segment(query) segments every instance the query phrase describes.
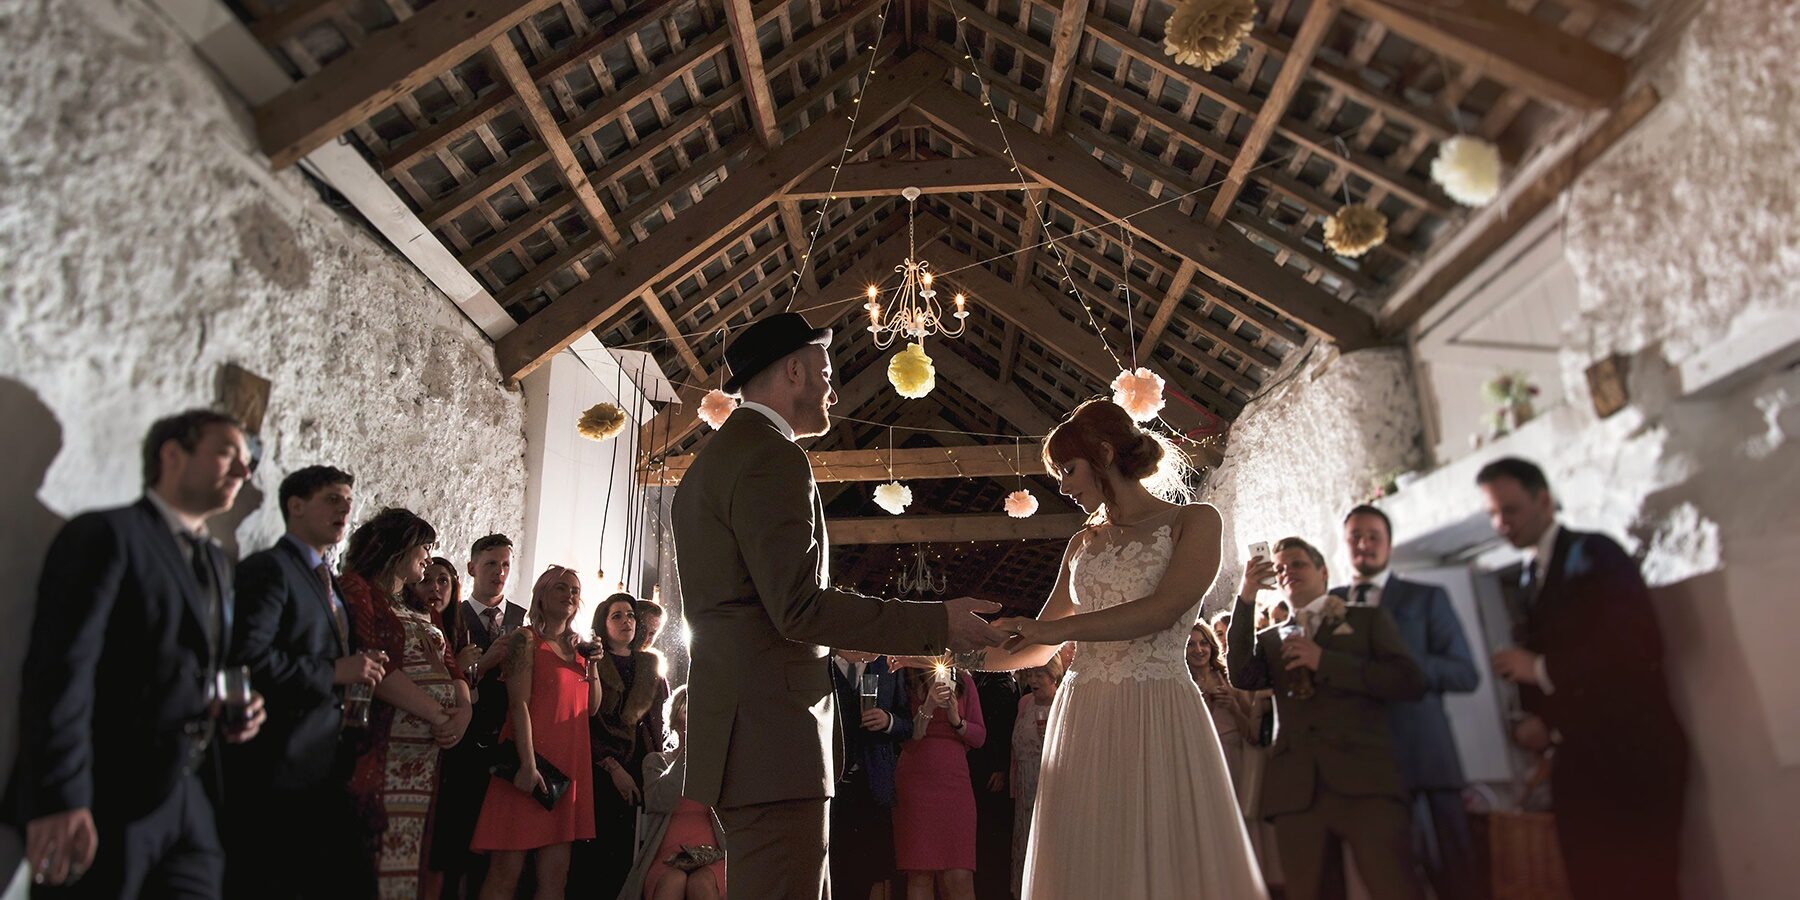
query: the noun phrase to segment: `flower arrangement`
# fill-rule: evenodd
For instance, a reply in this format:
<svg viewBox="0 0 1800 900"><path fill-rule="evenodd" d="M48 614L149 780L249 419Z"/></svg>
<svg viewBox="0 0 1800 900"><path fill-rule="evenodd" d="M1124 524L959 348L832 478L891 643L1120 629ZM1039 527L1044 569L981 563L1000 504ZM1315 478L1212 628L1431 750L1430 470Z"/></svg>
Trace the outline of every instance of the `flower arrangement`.
<svg viewBox="0 0 1800 900"><path fill-rule="evenodd" d="M1029 491L1021 489L1010 493L1005 499L1004 508L1010 517L1022 519L1029 517L1038 511L1039 505L1037 498Z"/></svg>
<svg viewBox="0 0 1800 900"><path fill-rule="evenodd" d="M1523 425L1535 416L1533 400L1540 392L1525 373L1517 371L1502 371L1483 385L1483 397L1495 407L1485 419L1490 438L1496 438L1507 434Z"/></svg>
<svg viewBox="0 0 1800 900"><path fill-rule="evenodd" d="M912 501L912 493L908 487L897 481L880 484L874 491L874 501L883 509L893 515L900 515Z"/></svg>
<svg viewBox="0 0 1800 900"><path fill-rule="evenodd" d="M922 398L935 388L935 370L931 358L926 355L922 343L912 343L891 359L888 368L889 381L900 396L911 399Z"/></svg>
<svg viewBox="0 0 1800 900"><path fill-rule="evenodd" d="M607 440L617 435L624 429L627 419L625 412L617 405L609 403L600 403L591 407L584 412L577 424L578 433L585 438L599 442Z"/></svg>
<svg viewBox="0 0 1800 900"><path fill-rule="evenodd" d="M719 389L712 389L707 393L699 404L698 413L699 418L712 428L718 429L738 406L738 400Z"/></svg>
<svg viewBox="0 0 1800 900"><path fill-rule="evenodd" d="M1244 38L1248 36L1254 26L1255 0L1178 0L1174 11L1165 24L1165 53L1178 63L1209 70L1235 57Z"/></svg>
<svg viewBox="0 0 1800 900"><path fill-rule="evenodd" d="M1164 393L1165 381L1145 366L1133 370L1121 371L1111 384L1113 391L1113 401L1128 413L1134 421L1142 423L1154 419L1165 405Z"/></svg>

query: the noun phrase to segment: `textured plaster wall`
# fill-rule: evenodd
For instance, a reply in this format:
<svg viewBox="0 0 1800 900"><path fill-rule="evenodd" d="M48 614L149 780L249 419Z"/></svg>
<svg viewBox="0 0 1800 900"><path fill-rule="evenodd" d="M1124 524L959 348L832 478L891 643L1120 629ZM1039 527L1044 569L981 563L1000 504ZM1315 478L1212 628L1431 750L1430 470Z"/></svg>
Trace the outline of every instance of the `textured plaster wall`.
<svg viewBox="0 0 1800 900"><path fill-rule="evenodd" d="M1420 416L1410 368L1403 349L1375 349L1338 356L1333 354L1302 369L1297 375L1249 406L1234 425L1224 461L1209 478L1203 498L1219 507L1225 519L1225 545L1220 576L1209 595L1209 613L1229 604L1241 577L1246 545L1258 541L1274 542L1291 534L1303 537L1326 553L1335 578L1349 578L1337 555L1341 515L1352 506L1371 498L1376 475L1420 462Z"/></svg>
<svg viewBox="0 0 1800 900"><path fill-rule="evenodd" d="M1652 78L1665 99L1651 119L1583 175L1571 191L1568 212L1569 257L1582 283L1580 318L1569 332L1568 348L1577 362L1661 343L1669 360L1678 363L1734 330L1753 329L1767 314L1800 307L1800 184L1795 175L1795 145L1800 142L1800 6L1789 0L1714 0L1692 21L1675 54Z"/></svg>
<svg viewBox="0 0 1800 900"><path fill-rule="evenodd" d="M517 532L523 520L523 400L502 388L489 342L430 284L391 250L324 204L295 169L272 175L249 139L249 113L214 80L183 40L139 0L0 0L0 262L0 423L8 446L0 585L0 710L0 772L11 769L17 679L38 565L52 530L81 509L129 501L140 493L138 441L154 417L215 400L220 364L234 362L272 381L263 469L214 532L240 548L266 546L282 529L274 495L282 475L302 465L331 462L357 474L358 520L387 504L405 504L437 524L445 553L459 558L473 538L491 530Z"/></svg>

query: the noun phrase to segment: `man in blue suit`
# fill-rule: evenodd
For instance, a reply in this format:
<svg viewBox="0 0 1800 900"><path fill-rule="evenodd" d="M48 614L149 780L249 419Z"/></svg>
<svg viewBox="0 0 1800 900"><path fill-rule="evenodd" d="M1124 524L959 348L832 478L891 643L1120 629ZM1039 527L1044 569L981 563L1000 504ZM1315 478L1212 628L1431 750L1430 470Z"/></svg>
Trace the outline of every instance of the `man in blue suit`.
<svg viewBox="0 0 1800 900"><path fill-rule="evenodd" d="M854 900L867 900L873 885L885 883L894 874L892 814L895 803L895 770L901 745L912 736L913 726L904 677L891 671L884 656L837 649L828 660L839 713L839 726L845 751L843 774L830 805L831 895ZM872 704L862 703L861 683L872 677L876 690Z"/></svg>
<svg viewBox="0 0 1800 900"><path fill-rule="evenodd" d="M254 465L243 430L233 418L213 411L194 410L154 422L142 446L145 494L134 504L81 514L67 523L54 539L43 566L21 694L21 750L13 786L27 838L27 860L39 885L64 885L59 897L220 897L224 856L214 820L219 778L217 741L244 742L255 736L265 719L260 695L254 695L240 718L225 718L214 692L215 677L230 654L234 604L229 562L206 530L206 519L230 508Z"/></svg>
<svg viewBox="0 0 1800 900"><path fill-rule="evenodd" d="M1460 792L1466 784L1453 734L1442 704L1444 693L1470 693L1479 685L1479 676L1458 617L1444 588L1401 579L1390 572L1391 524L1384 512L1368 504L1352 508L1343 521L1344 539L1356 574L1351 584L1332 589L1351 606L1375 606L1389 613L1426 679L1426 693L1421 699L1388 704L1389 726L1404 783L1411 799L1415 850L1440 900L1465 900L1485 896Z"/></svg>

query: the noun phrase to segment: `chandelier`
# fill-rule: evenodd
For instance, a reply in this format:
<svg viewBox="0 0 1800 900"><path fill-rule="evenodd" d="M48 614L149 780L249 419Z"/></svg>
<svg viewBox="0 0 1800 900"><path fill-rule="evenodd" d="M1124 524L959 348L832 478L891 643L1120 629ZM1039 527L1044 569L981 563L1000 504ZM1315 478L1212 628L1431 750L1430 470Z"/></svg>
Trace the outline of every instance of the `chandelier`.
<svg viewBox="0 0 1800 900"><path fill-rule="evenodd" d="M915 562L910 570L904 570L896 576L896 582L899 592L905 594L916 592L923 593L944 593L947 588L947 576L941 570L934 575L926 560L924 547L922 544L915 547Z"/></svg>
<svg viewBox="0 0 1800 900"><path fill-rule="evenodd" d="M878 349L885 349L903 334L916 343L933 334L948 338L960 337L965 328L967 298L961 292L954 295L955 312L950 316L954 321L947 324L933 285L934 278L928 262L918 259L913 228L914 205L921 192L917 187L906 187L901 194L908 202L908 255L895 271L901 275L901 283L890 306L884 311L878 287L871 284L867 290L868 301L864 306L870 317L869 330Z"/></svg>

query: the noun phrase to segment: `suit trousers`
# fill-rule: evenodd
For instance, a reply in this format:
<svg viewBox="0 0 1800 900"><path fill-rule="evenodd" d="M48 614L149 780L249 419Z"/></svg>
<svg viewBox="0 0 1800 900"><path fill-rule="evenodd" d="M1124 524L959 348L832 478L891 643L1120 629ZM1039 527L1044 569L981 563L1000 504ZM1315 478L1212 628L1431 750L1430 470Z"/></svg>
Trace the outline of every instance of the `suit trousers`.
<svg viewBox="0 0 1800 900"><path fill-rule="evenodd" d="M829 804L830 832L829 854L832 893L841 900L867 900L874 885L883 883L892 877L894 869L894 846L892 810L878 804L868 786L866 775L860 768L838 784L836 794Z"/></svg>
<svg viewBox="0 0 1800 900"><path fill-rule="evenodd" d="M93 867L72 885L56 888L35 887L32 896L62 898L108 898L143 897L212 900L222 897L224 856L219 840L213 807L200 777L190 772L179 778L169 796L145 815L127 822L108 821L111 817L97 816L98 848Z"/></svg>
<svg viewBox="0 0 1800 900"><path fill-rule="evenodd" d="M1385 900L1423 900L1423 890L1416 872L1409 815L1405 803L1394 796L1349 796L1325 790L1319 780L1311 807L1303 811L1273 817L1288 900L1342 900L1347 892L1342 863L1343 846L1347 844L1354 857L1358 871L1371 896Z"/></svg>
<svg viewBox="0 0 1800 900"><path fill-rule="evenodd" d="M1412 824L1415 851L1439 900L1483 900L1489 893L1480 873L1475 849L1460 790L1444 788L1413 791Z"/></svg>
<svg viewBox="0 0 1800 900"><path fill-rule="evenodd" d="M716 810L725 829L727 878L727 900L831 900L831 890L827 872L829 800L820 798L782 801Z"/></svg>
<svg viewBox="0 0 1800 900"><path fill-rule="evenodd" d="M257 897L277 900L316 898L335 900L372 900L377 896L376 873L366 826L342 781L305 789L252 791L242 787L228 796L223 843L227 846L226 891L228 897Z"/></svg>

